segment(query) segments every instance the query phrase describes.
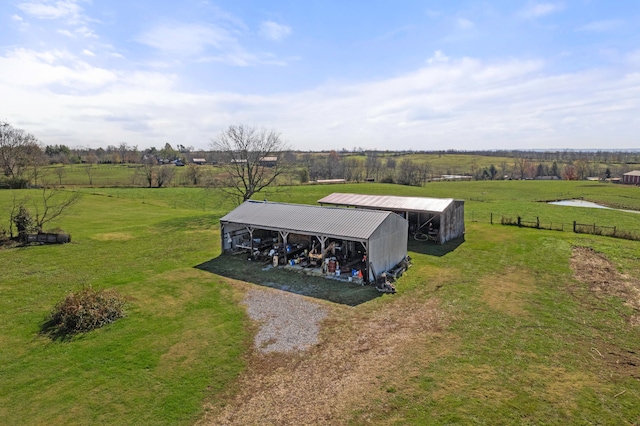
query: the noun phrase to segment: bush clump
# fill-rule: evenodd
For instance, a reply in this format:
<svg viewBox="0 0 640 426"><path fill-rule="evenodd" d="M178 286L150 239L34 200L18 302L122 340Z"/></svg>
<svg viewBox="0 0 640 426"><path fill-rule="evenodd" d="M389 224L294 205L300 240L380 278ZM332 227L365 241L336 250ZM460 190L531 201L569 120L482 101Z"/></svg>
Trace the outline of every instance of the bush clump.
<svg viewBox="0 0 640 426"><path fill-rule="evenodd" d="M70 293L62 302L58 303L52 311L48 320L43 327L46 332L55 335L63 335L80 333L90 331L111 323L124 316L125 299L116 291L104 289L98 290L88 287L74 293Z"/></svg>

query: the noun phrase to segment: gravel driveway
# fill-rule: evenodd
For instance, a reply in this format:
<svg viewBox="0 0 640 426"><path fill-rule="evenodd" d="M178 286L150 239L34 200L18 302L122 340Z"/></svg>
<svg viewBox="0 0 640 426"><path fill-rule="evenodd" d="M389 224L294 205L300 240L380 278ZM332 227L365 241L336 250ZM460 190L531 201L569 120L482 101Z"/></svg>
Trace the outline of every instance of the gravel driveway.
<svg viewBox="0 0 640 426"><path fill-rule="evenodd" d="M260 323L260 328L254 339L255 346L260 351L265 353L276 352L288 352L307 349L311 346L318 343L318 334L320 330L320 323L327 315L326 309L320 305L309 301L302 296L296 294L279 291L255 289L251 289L247 293L243 302L247 307L247 311L250 318Z"/></svg>

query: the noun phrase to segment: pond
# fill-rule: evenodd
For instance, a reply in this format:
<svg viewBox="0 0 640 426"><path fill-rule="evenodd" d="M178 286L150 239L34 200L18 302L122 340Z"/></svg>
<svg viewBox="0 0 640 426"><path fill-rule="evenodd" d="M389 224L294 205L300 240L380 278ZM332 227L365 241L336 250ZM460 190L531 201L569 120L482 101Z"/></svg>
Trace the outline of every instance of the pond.
<svg viewBox="0 0 640 426"><path fill-rule="evenodd" d="M562 200L558 201L550 202L548 204L564 206L581 207L594 208L616 210L625 212L636 213L640 213L640 211L631 210L615 209L595 203L587 201L576 199L572 199L568 200Z"/></svg>
<svg viewBox="0 0 640 426"><path fill-rule="evenodd" d="M565 206L580 207L597 208L606 209L610 209L610 208L599 204L587 201L575 199L571 199L569 200L564 200L552 202L548 204Z"/></svg>

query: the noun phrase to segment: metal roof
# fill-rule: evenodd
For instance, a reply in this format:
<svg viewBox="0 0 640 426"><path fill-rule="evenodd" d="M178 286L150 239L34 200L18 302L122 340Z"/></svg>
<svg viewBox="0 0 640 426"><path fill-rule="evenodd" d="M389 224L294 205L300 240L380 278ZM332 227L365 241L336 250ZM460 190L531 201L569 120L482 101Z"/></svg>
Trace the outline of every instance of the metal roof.
<svg viewBox="0 0 640 426"><path fill-rule="evenodd" d="M296 233L319 235L324 235L348 239L367 240L382 223L391 215L395 215L395 213L384 211L353 209L307 205L263 202L248 200L220 219L220 222L240 224L258 228L288 231Z"/></svg>
<svg viewBox="0 0 640 426"><path fill-rule="evenodd" d="M623 174L626 176L640 176L640 171L634 170L636 171L631 171Z"/></svg>
<svg viewBox="0 0 640 426"><path fill-rule="evenodd" d="M381 209L395 211L421 211L443 213L454 201L454 199L447 199L420 197L413 197L382 195L373 195L342 193L333 193L317 201L321 204L328 204Z"/></svg>

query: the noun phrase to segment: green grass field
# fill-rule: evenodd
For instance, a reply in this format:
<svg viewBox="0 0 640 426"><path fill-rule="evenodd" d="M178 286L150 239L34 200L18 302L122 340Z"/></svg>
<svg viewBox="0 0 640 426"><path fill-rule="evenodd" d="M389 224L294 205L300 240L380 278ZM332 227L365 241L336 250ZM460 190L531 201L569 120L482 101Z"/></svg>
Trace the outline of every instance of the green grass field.
<svg viewBox="0 0 640 426"><path fill-rule="evenodd" d="M327 344L351 322L357 323L395 306L436 304L445 319L439 332L417 335L387 370L367 379L371 396L352 403L340 419L352 424L635 424L640 421L640 327L632 322L638 312L618 297L595 292L575 278L569 263L575 246L590 247L608 256L622 280L638 287L640 280L640 242L588 235L502 226L494 218L505 215L571 224L573 220L640 231L640 215L621 211L552 206L541 201L580 197L616 207L640 210L640 190L635 187L585 182L502 181L498 182L438 182L419 188L379 184L315 185L273 189L255 198L309 204L334 191L455 198L465 199L467 233L463 243L442 248L411 241L409 249L414 265L398 283L398 294L368 299L354 307L335 306L342 316L325 324ZM277 270L256 278L256 272L220 258L218 218L234 207L217 192L196 188L84 188L82 199L58 225L73 236L70 244L0 250L0 418L3 424L192 424L202 416L206 406L219 407L231 401L241 374L251 372L248 362L254 330L239 302L248 284L287 280L287 274ZM52 341L38 332L49 310L69 292L88 286L116 289L128 298L127 317L105 328L63 341ZM10 191L0 191L0 228L4 226L13 197L38 197L38 190ZM196 268L208 262L213 268Z"/></svg>

